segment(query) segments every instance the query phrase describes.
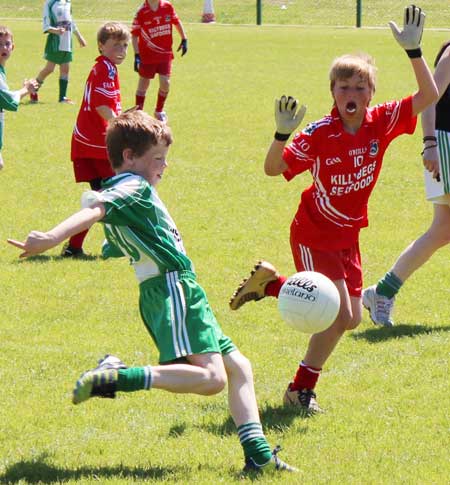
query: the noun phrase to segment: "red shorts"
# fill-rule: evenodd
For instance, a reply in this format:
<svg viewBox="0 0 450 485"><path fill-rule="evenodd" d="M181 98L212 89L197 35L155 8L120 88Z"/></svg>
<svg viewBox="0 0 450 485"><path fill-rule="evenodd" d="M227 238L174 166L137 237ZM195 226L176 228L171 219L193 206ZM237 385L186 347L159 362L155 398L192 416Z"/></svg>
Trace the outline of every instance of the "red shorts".
<svg viewBox="0 0 450 485"><path fill-rule="evenodd" d="M291 248L295 265L297 271L315 271L323 274L334 281L344 279L350 296L360 297L362 293L362 287L363 283L360 251L358 241L352 247L336 251L328 251L316 250L295 242L291 236Z"/></svg>
<svg viewBox="0 0 450 485"><path fill-rule="evenodd" d="M75 178L76 182L89 182L94 179L101 178L103 179L114 176L115 174L108 160L100 159L92 159L84 158L82 159L77 159L73 161L73 165Z"/></svg>
<svg viewBox="0 0 450 485"><path fill-rule="evenodd" d="M144 78L149 79L153 79L157 73L164 76L170 76L171 74L172 60L154 64L140 64L139 69L139 75Z"/></svg>

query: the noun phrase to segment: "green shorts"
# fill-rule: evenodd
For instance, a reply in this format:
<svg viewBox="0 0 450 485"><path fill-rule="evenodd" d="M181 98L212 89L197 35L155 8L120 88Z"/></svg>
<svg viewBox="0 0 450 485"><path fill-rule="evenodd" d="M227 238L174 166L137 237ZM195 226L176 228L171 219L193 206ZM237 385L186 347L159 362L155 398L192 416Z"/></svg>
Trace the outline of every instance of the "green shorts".
<svg viewBox="0 0 450 485"><path fill-rule="evenodd" d="M230 338L224 335L211 309L204 291L196 281L195 274L189 271L179 271L169 273L147 280L140 284L140 313L145 324L160 353L159 362L166 363L185 358L190 355L215 352L225 355L237 349Z"/></svg>
<svg viewBox="0 0 450 485"><path fill-rule="evenodd" d="M44 57L46 60L58 65L64 64L72 62L73 57L71 52L62 51L59 51L55 52L45 52Z"/></svg>
<svg viewBox="0 0 450 485"><path fill-rule="evenodd" d="M48 34L46 40L44 56L45 59L51 62L59 65L68 63L72 62L73 56L71 51L59 51L59 37L54 34Z"/></svg>

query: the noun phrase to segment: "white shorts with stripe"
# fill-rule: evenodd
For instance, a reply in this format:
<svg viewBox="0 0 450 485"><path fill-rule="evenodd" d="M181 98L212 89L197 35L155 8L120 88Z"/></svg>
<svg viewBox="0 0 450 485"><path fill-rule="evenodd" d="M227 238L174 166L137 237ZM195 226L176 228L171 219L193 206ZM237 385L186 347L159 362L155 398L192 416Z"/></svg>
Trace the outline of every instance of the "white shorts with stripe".
<svg viewBox="0 0 450 485"><path fill-rule="evenodd" d="M438 146L440 177L440 181L435 180L432 175L428 170L424 170L426 196L427 200L437 204L443 204L448 205L450 202L450 132L435 130Z"/></svg>

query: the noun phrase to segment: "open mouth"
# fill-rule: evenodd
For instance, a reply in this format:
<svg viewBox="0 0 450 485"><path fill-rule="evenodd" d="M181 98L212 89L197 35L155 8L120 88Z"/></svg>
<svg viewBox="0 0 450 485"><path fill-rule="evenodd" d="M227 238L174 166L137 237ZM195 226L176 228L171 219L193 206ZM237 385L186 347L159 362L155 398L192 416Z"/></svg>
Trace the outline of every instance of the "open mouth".
<svg viewBox="0 0 450 485"><path fill-rule="evenodd" d="M357 106L355 102L353 101L351 101L347 103L346 108L346 112L350 114L354 114L356 112Z"/></svg>

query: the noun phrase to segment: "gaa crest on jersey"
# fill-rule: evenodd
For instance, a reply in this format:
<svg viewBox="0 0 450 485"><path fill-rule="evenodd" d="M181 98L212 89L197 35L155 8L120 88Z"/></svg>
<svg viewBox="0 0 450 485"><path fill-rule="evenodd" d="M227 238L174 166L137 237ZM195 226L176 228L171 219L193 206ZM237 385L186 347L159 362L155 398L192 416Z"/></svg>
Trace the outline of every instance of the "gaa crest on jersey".
<svg viewBox="0 0 450 485"><path fill-rule="evenodd" d="M108 63L107 65L108 71L108 78L114 80L116 75L116 71L115 67L111 64Z"/></svg>
<svg viewBox="0 0 450 485"><path fill-rule="evenodd" d="M370 140L369 155L369 156L373 157L377 156L377 155L379 151L379 144L378 140L372 140L371 142Z"/></svg>
<svg viewBox="0 0 450 485"><path fill-rule="evenodd" d="M170 15L166 15L165 18L165 22L168 23L171 21L171 17Z"/></svg>
<svg viewBox="0 0 450 485"><path fill-rule="evenodd" d="M303 129L303 133L308 135L312 135L312 133L316 130L318 126L317 123L313 122L311 123L310 123Z"/></svg>

